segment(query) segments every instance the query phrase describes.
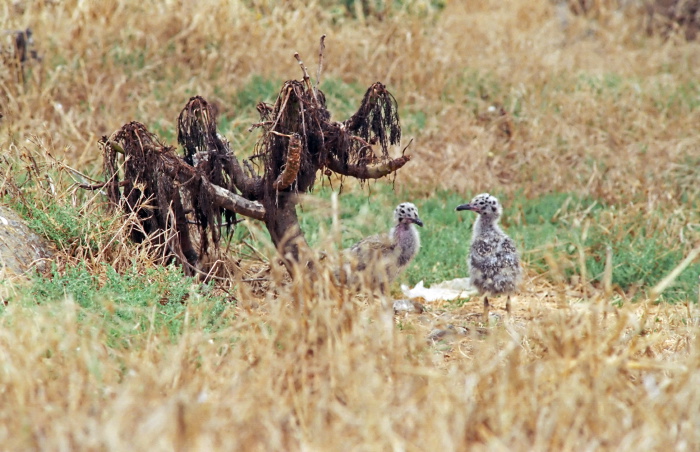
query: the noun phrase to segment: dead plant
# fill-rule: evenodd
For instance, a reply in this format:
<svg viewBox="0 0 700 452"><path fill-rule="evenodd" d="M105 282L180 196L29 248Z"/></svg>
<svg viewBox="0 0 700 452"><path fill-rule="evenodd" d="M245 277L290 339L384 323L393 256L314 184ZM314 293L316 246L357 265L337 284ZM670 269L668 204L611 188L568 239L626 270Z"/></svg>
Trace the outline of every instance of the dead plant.
<svg viewBox="0 0 700 452"><path fill-rule="evenodd" d="M159 234L171 228L177 231L177 240L165 251L195 269L203 256L210 253L210 245L217 251L223 225L229 228L235 224L237 214L264 221L273 241L287 265L299 262L300 248L307 248L296 214L297 194L311 191L320 172L365 180L380 178L394 173L410 160L410 155L390 158L389 147L399 144L401 136L397 102L382 83L376 82L368 88L357 112L344 122L332 121L326 106L324 93L313 84L299 55L295 54L303 73L302 80L285 81L274 105L258 104L261 121L250 128L261 128L262 135L250 160L239 161L226 139L218 133L214 109L200 96L192 97L178 117L178 143L185 149L183 158L176 156L173 148L163 144L140 123L132 122L100 141L104 158L105 184L83 186L90 189L105 188L112 203L125 212L136 212L144 227L132 230L132 238L139 243L146 235ZM190 223L195 223L199 237L199 249L195 250ZM321 40L319 56L319 78L323 62L324 36Z"/></svg>

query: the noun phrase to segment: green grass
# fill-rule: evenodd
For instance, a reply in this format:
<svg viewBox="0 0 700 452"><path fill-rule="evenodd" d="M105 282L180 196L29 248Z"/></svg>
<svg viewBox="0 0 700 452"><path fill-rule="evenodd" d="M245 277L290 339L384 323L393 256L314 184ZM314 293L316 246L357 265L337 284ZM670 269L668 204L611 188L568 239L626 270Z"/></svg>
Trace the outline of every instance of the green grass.
<svg viewBox="0 0 700 452"><path fill-rule="evenodd" d="M565 277L582 274L580 250L584 253L586 279L596 287L602 283L607 246L613 251L613 284L626 291L650 288L665 276L682 260L689 250L669 239L663 218L651 218L646 214L621 214L618 206L609 206L600 201L567 193L553 193L534 199L518 195L511 199L504 199L503 227L516 242L526 267L538 273L547 273L550 269L545 257L549 253L560 265ZM347 247L362 237L387 231L391 226L394 206L403 201L414 201L426 226L420 229L422 245L420 253L401 276L398 283L414 285L423 280L427 286L446 280L468 276L466 258L475 216L469 212L455 212L454 207L472 197L448 191L437 191L426 197L393 190L388 181L378 181L359 189L347 190L339 196L341 210L342 246ZM129 308L116 317L131 320L128 313L133 308L144 309L160 299L167 300L158 311L163 315L174 317L168 328L175 334L179 327L176 320L184 308L181 302L192 283L184 283L169 270L157 275L140 275L134 270L121 275L108 268L106 282L100 284L82 266L37 282L36 295L43 299L59 299L67 293L86 309L99 305L98 299L104 296ZM112 219L107 216L96 216L55 200L40 208L31 203L15 203L14 207L28 220L31 228L66 250L86 247L96 254ZM324 231L330 231L331 218L321 210L302 206L299 210L301 226L311 246L320 247ZM663 299L671 302L697 299L697 276L700 272L700 264L696 263L687 268L663 295ZM238 226L233 236L234 243L244 240L253 241L246 228ZM331 187L319 185L313 194L326 201L332 192ZM156 285L144 283L154 277L160 282ZM266 248L259 243L253 243L257 247ZM258 240L267 238L264 232ZM139 310L137 316L147 315Z"/></svg>
<svg viewBox="0 0 700 452"><path fill-rule="evenodd" d="M258 75L254 75L249 80L236 94L234 101L235 110L248 111L246 110L255 111L256 105L260 102L265 102L271 104L275 102L280 89L282 88L282 80L269 79Z"/></svg>
<svg viewBox="0 0 700 452"><path fill-rule="evenodd" d="M156 120L152 122L149 126L151 132L155 134L161 142L166 145L173 145L173 146L177 144L177 131L175 122L170 121L162 119L164 120ZM181 153L181 147L177 150Z"/></svg>
<svg viewBox="0 0 700 452"><path fill-rule="evenodd" d="M623 89L629 89L629 86L623 86L624 80L620 75L612 73L608 73L601 75L593 75L584 73L580 73L577 78L578 80L576 88L577 91L589 91L597 96L613 96L613 98L619 98Z"/></svg>
<svg viewBox="0 0 700 452"><path fill-rule="evenodd" d="M107 55L111 56L112 62L117 66L127 69L127 73L132 73L135 71L143 69L146 63L146 50L136 47L126 46L122 44L113 47L103 58L107 57Z"/></svg>
<svg viewBox="0 0 700 452"><path fill-rule="evenodd" d="M28 289L19 294L13 302L49 306L60 306L60 302L66 299L72 300L81 308L79 319L100 319L106 330L112 347L130 347L136 345L133 341L143 339L143 335L151 329L167 332L169 337L174 340L188 326L210 331L221 327L225 312L233 305L223 298L209 294L211 288L183 275L181 269L171 266L138 270L135 266L121 274L105 264L105 275L101 278L92 272L86 265L81 264L61 272L54 267L48 276L36 275Z"/></svg>
<svg viewBox="0 0 700 452"><path fill-rule="evenodd" d="M458 103L465 103L474 114L478 114L478 111L483 102L488 100L495 101L501 100L507 89L495 75L481 70L467 67L461 73L453 75L445 86L441 95L441 100L445 103L451 104Z"/></svg>
<svg viewBox="0 0 700 452"><path fill-rule="evenodd" d="M35 194L27 192L22 199L5 196L1 201L9 205L27 221L28 226L38 234L53 242L59 249L72 250L83 247L93 253L97 253L100 245L97 239L101 232L105 234L112 222L117 221L114 217L100 213L90 212L57 199L39 198Z"/></svg>
<svg viewBox="0 0 700 452"><path fill-rule="evenodd" d="M400 113L402 124L402 128L404 135L410 137L418 134L426 128L428 117L426 113L420 110L416 110L410 107L405 109L401 109Z"/></svg>
<svg viewBox="0 0 700 452"><path fill-rule="evenodd" d="M113 221L119 221L119 217L104 214L101 209L92 208L86 203L82 208L73 206L70 200L61 197L53 198L43 194L38 185L25 180L23 197L4 196L2 201L8 204L24 218L31 229L53 243L80 263L76 265L67 264L59 270L55 262L48 275L35 274L29 286L20 286L4 297L7 303L34 306L40 305L60 311L63 300L72 300L79 308L79 318L89 322L98 319L108 333L111 347L130 347L145 337L144 333L152 329L166 332L173 341L189 325L208 331L218 329L226 317L225 312L232 304L225 299L212 293L212 288L184 275L181 268L173 266L157 267L141 262L120 272L108 264L95 262L95 256L121 246L134 246L130 242L124 243L113 239ZM80 206L86 200L78 197Z"/></svg>
<svg viewBox="0 0 700 452"><path fill-rule="evenodd" d="M369 86L369 82L366 86L357 82L351 83L346 83L340 79L331 77L332 78L325 78L321 81L320 88L325 95L327 108L331 112L333 120L344 121L357 111L360 105L366 90Z"/></svg>
<svg viewBox="0 0 700 452"><path fill-rule="evenodd" d="M657 108L662 111L667 111L667 115L678 115L691 113L700 106L700 84L694 81L685 82L676 86L667 86L660 84L656 87L653 98Z"/></svg>
<svg viewBox="0 0 700 452"><path fill-rule="evenodd" d="M684 257L687 251L679 246L669 247L662 221L650 223L644 215L610 219L608 213L614 208L592 198L584 198L568 193L554 193L535 199L528 199L522 196L503 200L505 205L502 226L516 242L526 266L541 274L550 270L544 256L549 252L560 264L566 277L582 274L579 262L579 248L584 251L587 278L595 285L601 285L605 263L606 247L611 246L613 253L613 284L626 291L636 288L650 288L670 272ZM437 191L428 198L413 198L408 194L392 191L389 184L381 182L373 185L371 198L366 190L342 194L339 198L342 211L340 218L343 229L343 247L347 247L364 236L386 231L391 227L393 207L404 201L414 202L426 227L420 229L422 246L420 253L400 278L400 282L416 285L421 279L427 285L454 278L465 277L468 273L466 258L475 216L469 212L456 213L453 208L471 198L453 192ZM666 301L697 300L697 276L700 272L700 263L689 266L663 295ZM312 247L319 243L321 223L326 231L330 229L331 219L326 216L320 217L319 212L300 209L301 225ZM322 198L328 198L331 190L325 187L315 192Z"/></svg>

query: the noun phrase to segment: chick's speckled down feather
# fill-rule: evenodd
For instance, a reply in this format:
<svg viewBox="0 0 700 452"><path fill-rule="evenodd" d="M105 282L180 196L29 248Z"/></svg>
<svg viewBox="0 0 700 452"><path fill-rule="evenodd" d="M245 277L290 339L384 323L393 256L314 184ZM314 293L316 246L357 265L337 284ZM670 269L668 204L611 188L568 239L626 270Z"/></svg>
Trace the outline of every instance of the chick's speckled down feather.
<svg viewBox="0 0 700 452"><path fill-rule="evenodd" d="M513 241L496 226L492 228L483 228L479 234L474 233L469 258L470 276L472 284L481 292L498 294L503 293L509 293L515 291L521 278L519 257Z"/></svg>

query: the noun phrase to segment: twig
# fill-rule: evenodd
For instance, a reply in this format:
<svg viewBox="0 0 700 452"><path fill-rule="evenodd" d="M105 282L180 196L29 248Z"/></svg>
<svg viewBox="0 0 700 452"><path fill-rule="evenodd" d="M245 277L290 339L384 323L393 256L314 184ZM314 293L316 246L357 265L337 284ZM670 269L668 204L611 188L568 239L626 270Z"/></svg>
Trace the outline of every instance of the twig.
<svg viewBox="0 0 700 452"><path fill-rule="evenodd" d="M251 133L254 129L267 126L274 123L271 121L262 121L264 122L255 123L250 126L247 131Z"/></svg>
<svg viewBox="0 0 700 452"><path fill-rule="evenodd" d="M323 65L325 45L325 40L326 36L325 34L320 37L319 59L316 83L315 88L316 92L320 83L321 76Z"/></svg>
<svg viewBox="0 0 700 452"><path fill-rule="evenodd" d="M78 187L83 188L81 189L89 190L93 191L98 190L109 184L111 182L101 182L103 183L93 184L94 185L86 184L78 184ZM118 186L123 187L131 183L131 181L129 180L125 180L120 182L119 182Z"/></svg>
<svg viewBox="0 0 700 452"><path fill-rule="evenodd" d="M249 160L245 159L243 161L245 167L249 174L249 177L254 177L255 173L254 169L252 166L252 165Z"/></svg>
<svg viewBox="0 0 700 452"><path fill-rule="evenodd" d="M310 82L310 78L308 74L307 70L303 62L300 57L299 53L295 51L294 56L294 57L298 62L303 73L303 80L308 90L312 89Z"/></svg>
<svg viewBox="0 0 700 452"><path fill-rule="evenodd" d="M274 134L274 135L283 137L292 138L293 136L293 134L285 134L272 130L268 133Z"/></svg>
<svg viewBox="0 0 700 452"><path fill-rule="evenodd" d="M68 170L68 172L73 174L77 176L83 180L83 182L88 181L94 182L98 182L98 181L71 167L59 160L54 157L49 153L47 153L47 156L58 165L62 168ZM74 178L75 183L76 182Z"/></svg>
<svg viewBox="0 0 700 452"><path fill-rule="evenodd" d="M180 187L185 187L191 183L192 182L196 180L197 176L197 174L193 174L191 178L185 181L179 181L177 182Z"/></svg>
<svg viewBox="0 0 700 452"><path fill-rule="evenodd" d="M242 243L247 247L263 262L267 262L267 259L263 254L247 241L243 240Z"/></svg>
<svg viewBox="0 0 700 452"><path fill-rule="evenodd" d="M405 152L410 146L412 144L413 138L411 138L411 139L407 145L401 150L402 155L405 155Z"/></svg>
<svg viewBox="0 0 700 452"><path fill-rule="evenodd" d="M271 131L275 129L280 118L285 108L290 95L293 90L293 88L291 85L287 85L287 88L284 99L281 106L277 113L277 117L276 117L274 122L270 128Z"/></svg>
<svg viewBox="0 0 700 452"><path fill-rule="evenodd" d="M364 146L361 148L371 148L372 146L372 145L362 138L354 135L351 135L351 139L355 140L361 143Z"/></svg>
<svg viewBox="0 0 700 452"><path fill-rule="evenodd" d="M315 90L313 88L311 85L309 76L306 68L298 53L295 51L294 57L298 62L302 70L303 74L303 81L307 88L307 90L311 92L314 100L315 106L316 107L318 106L318 102Z"/></svg>

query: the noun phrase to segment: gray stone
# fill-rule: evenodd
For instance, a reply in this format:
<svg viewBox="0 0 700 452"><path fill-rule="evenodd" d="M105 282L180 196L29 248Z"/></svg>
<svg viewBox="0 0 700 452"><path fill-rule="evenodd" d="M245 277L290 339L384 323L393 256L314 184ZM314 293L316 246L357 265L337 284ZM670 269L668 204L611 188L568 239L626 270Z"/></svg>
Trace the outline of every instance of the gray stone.
<svg viewBox="0 0 700 452"><path fill-rule="evenodd" d="M407 299L400 299L393 302L393 309L395 314L402 312L422 313L425 311L425 307L420 303Z"/></svg>
<svg viewBox="0 0 700 452"><path fill-rule="evenodd" d="M428 336L428 340L434 342L442 340L451 339L462 336L466 336L469 332L467 328L450 324L445 328L442 329L438 328L433 329Z"/></svg>
<svg viewBox="0 0 700 452"><path fill-rule="evenodd" d="M15 275L21 275L34 268L42 272L48 270L48 260L53 254L51 243L30 230L24 221L16 213L6 206L0 204L0 275L4 276Z"/></svg>

